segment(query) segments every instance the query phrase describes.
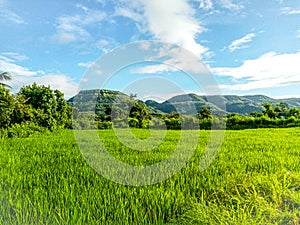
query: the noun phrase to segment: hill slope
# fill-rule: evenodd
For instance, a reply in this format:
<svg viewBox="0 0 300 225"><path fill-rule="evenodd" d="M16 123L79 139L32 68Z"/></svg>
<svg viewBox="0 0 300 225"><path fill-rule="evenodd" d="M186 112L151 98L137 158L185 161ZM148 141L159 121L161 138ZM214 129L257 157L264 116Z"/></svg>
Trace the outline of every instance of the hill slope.
<svg viewBox="0 0 300 225"><path fill-rule="evenodd" d="M210 97L196 95L196 94L191 93L182 95L175 96L161 103L159 103L153 100L147 100L145 103L151 113L166 113L177 112L181 114L193 114L201 109L204 105L211 109L212 112L216 113L225 112L216 105L209 101L209 99L220 98L220 96L208 96ZM226 109L226 113L250 114L252 112L260 112L263 110L262 103L268 102L274 105L282 103L287 103L289 107L295 107L300 108L300 98L275 99L262 95L248 95L244 96L230 95L226 95L221 97L224 101ZM106 109L114 103L116 97L120 98L127 102L131 97L119 91L105 90L87 90L81 91L75 96L67 101L75 106L75 107L80 108L80 111L94 111L96 107L99 110L105 112Z"/></svg>

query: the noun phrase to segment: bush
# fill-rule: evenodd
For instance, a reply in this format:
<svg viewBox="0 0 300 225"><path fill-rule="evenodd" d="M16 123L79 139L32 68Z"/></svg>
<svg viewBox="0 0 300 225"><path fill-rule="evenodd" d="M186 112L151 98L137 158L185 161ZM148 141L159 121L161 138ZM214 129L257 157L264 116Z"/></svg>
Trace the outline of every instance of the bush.
<svg viewBox="0 0 300 225"><path fill-rule="evenodd" d="M10 127L10 128L6 130L5 135L10 138L14 137L23 138L28 137L33 134L35 134L48 132L50 131L46 128L39 126L32 122L24 122L20 124L15 124Z"/></svg>
<svg viewBox="0 0 300 225"><path fill-rule="evenodd" d="M167 127L167 129L178 130L182 129L181 128L181 122L180 118L165 118L165 122Z"/></svg>
<svg viewBox="0 0 300 225"><path fill-rule="evenodd" d="M7 133L7 129L1 128L0 129L0 139L7 138L8 137Z"/></svg>
<svg viewBox="0 0 300 225"><path fill-rule="evenodd" d="M159 117L155 117L153 116L149 122L149 127L153 129L165 129L166 127L165 121L161 118Z"/></svg>
<svg viewBox="0 0 300 225"><path fill-rule="evenodd" d="M205 119L201 119L199 123L200 125L200 129L206 130L210 130L212 126L212 119L210 118L203 118Z"/></svg>
<svg viewBox="0 0 300 225"><path fill-rule="evenodd" d="M115 128L128 128L129 124L128 126L128 120L120 119L114 119L112 122L112 126Z"/></svg>
<svg viewBox="0 0 300 225"><path fill-rule="evenodd" d="M131 128L139 128L139 120L136 118L130 118L128 119L129 125Z"/></svg>
<svg viewBox="0 0 300 225"><path fill-rule="evenodd" d="M96 122L97 128L98 129L111 129L112 127L112 122L106 121L100 122L102 121L98 121Z"/></svg>

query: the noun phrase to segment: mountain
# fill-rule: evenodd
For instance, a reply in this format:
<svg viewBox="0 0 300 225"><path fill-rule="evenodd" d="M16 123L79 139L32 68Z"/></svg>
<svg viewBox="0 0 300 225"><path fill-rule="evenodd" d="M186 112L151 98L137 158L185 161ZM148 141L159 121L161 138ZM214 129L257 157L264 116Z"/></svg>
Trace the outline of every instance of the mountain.
<svg viewBox="0 0 300 225"><path fill-rule="evenodd" d="M188 115L197 113L201 108L202 106L206 106L210 108L213 112L217 113L224 113L224 111L214 104L209 103L205 96L199 96L195 94L191 93L192 94L181 95L175 96L166 101L162 103L158 103L152 100L149 100L144 103L150 108L154 110L156 109L165 113L169 113L177 111L178 113L183 114L188 114ZM213 97L215 96L210 96Z"/></svg>
<svg viewBox="0 0 300 225"><path fill-rule="evenodd" d="M152 108L157 109L165 113L169 113L175 111L176 107L177 111L183 114L194 114L195 110L198 112L202 106L206 106L215 114L230 113L249 114L252 112L261 112L263 108L260 103L245 97L241 96L230 95L222 96L199 96L195 94L189 94L185 95L181 95L173 97L165 102L159 103L151 100L145 102L147 106ZM224 104L220 103L221 106L219 107L215 104L212 103L218 100L222 100ZM225 111L220 108L225 108Z"/></svg>
<svg viewBox="0 0 300 225"><path fill-rule="evenodd" d="M279 101L287 103L289 106L294 106L292 107L300 108L300 98L288 98L286 99L280 99Z"/></svg>
<svg viewBox="0 0 300 225"><path fill-rule="evenodd" d="M95 108L100 107L98 108L106 109L108 105L109 106L112 105L117 97L126 100L130 99L130 97L122 92L109 90L99 89L96 89L92 90L84 90L80 91L77 95L69 99L68 102L73 106L77 108L81 111L95 111Z"/></svg>
<svg viewBox="0 0 300 225"><path fill-rule="evenodd" d="M261 112L263 109L262 104L266 102L270 103L274 105L282 103L287 103L289 107L295 107L300 108L300 98L275 99L262 95L253 95L239 96L235 95L215 96L201 96L191 93L190 94L178 95L171 98L166 101L159 103L153 100L147 100L145 102L151 114L168 114L173 112L177 112L181 114L185 114L189 115L194 114L200 110L202 106L207 106L214 114L227 113L235 113L247 115L253 112ZM130 101L131 97L119 91L105 90L94 90L87 90L81 91L75 96L67 101L81 110L79 111L94 111L95 109L104 113L116 100L117 97L119 102L126 102ZM226 111L223 110L215 104L211 103L221 99L225 102Z"/></svg>
<svg viewBox="0 0 300 225"><path fill-rule="evenodd" d="M253 112L260 112L264 109L262 104L266 102L270 103L275 106L277 104L283 103L287 103L289 107L295 107L300 108L300 98L277 99L271 98L267 96L261 95L255 95L239 96L235 95L215 96L199 96L195 94L187 94L173 97L168 100L164 102L160 103L150 100L145 102L147 106L152 108L157 109L165 113L173 112L175 108L181 113L186 114L193 114L193 107L195 107L198 112L204 104L206 106L211 109L210 110L216 114L224 112L224 111L214 104L211 103L215 101L208 101L211 99L216 98L223 99L225 104L225 108L227 113L236 113L245 115L249 114Z"/></svg>

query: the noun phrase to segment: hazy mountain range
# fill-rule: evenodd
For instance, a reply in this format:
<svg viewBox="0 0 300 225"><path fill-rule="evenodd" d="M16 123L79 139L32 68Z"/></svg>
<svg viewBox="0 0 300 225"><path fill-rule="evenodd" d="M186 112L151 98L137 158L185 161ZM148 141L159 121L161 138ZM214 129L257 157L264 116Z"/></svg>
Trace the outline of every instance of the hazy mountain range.
<svg viewBox="0 0 300 225"><path fill-rule="evenodd" d="M182 114L194 114L195 110L199 111L204 104L214 112L225 112L216 105L208 101L208 98L220 98L220 96L211 96L209 97L196 95L196 94L191 93L189 94L179 95L171 98L166 101L160 103L153 100L144 101L151 113L169 113L177 111ZM274 105L281 103L287 103L289 107L295 107L300 108L300 98L275 99L264 95L247 95L245 96L229 95L222 96L226 109L226 113L250 114L252 112L261 112L263 109L262 104L266 102L270 103ZM95 89L97 90L87 90L81 91L75 96L69 99L68 102L72 103L75 107L80 108L81 111L92 111L95 109L95 105L103 109L113 104L116 96L123 101L129 100L130 96L118 91Z"/></svg>

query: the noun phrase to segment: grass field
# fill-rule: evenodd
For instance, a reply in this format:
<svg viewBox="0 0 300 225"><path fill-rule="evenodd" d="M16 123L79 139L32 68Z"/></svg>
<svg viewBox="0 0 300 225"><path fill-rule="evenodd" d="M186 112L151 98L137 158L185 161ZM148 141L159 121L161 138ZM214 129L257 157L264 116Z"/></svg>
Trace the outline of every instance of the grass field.
<svg viewBox="0 0 300 225"><path fill-rule="evenodd" d="M20 139L8 139L0 140L0 203L0 224L285 224L300 224L300 129L295 127L290 129L268 129L233 131L226 131L222 148L213 163L205 171L199 172L199 162L209 137L209 131L200 131L200 138L195 153L183 169L169 179L153 185L139 187L127 186L110 181L97 174L85 161L77 145L72 131L68 130L54 132L50 134ZM111 130L102 130L99 134L112 155L119 160L136 165L148 165L167 158L178 143L179 131L168 131L167 135L160 146L151 152L137 152L124 147L117 140ZM150 134L145 130L134 131L141 138L146 138ZM197 131L182 131L186 132L199 132ZM156 137L159 138L159 130Z"/></svg>

